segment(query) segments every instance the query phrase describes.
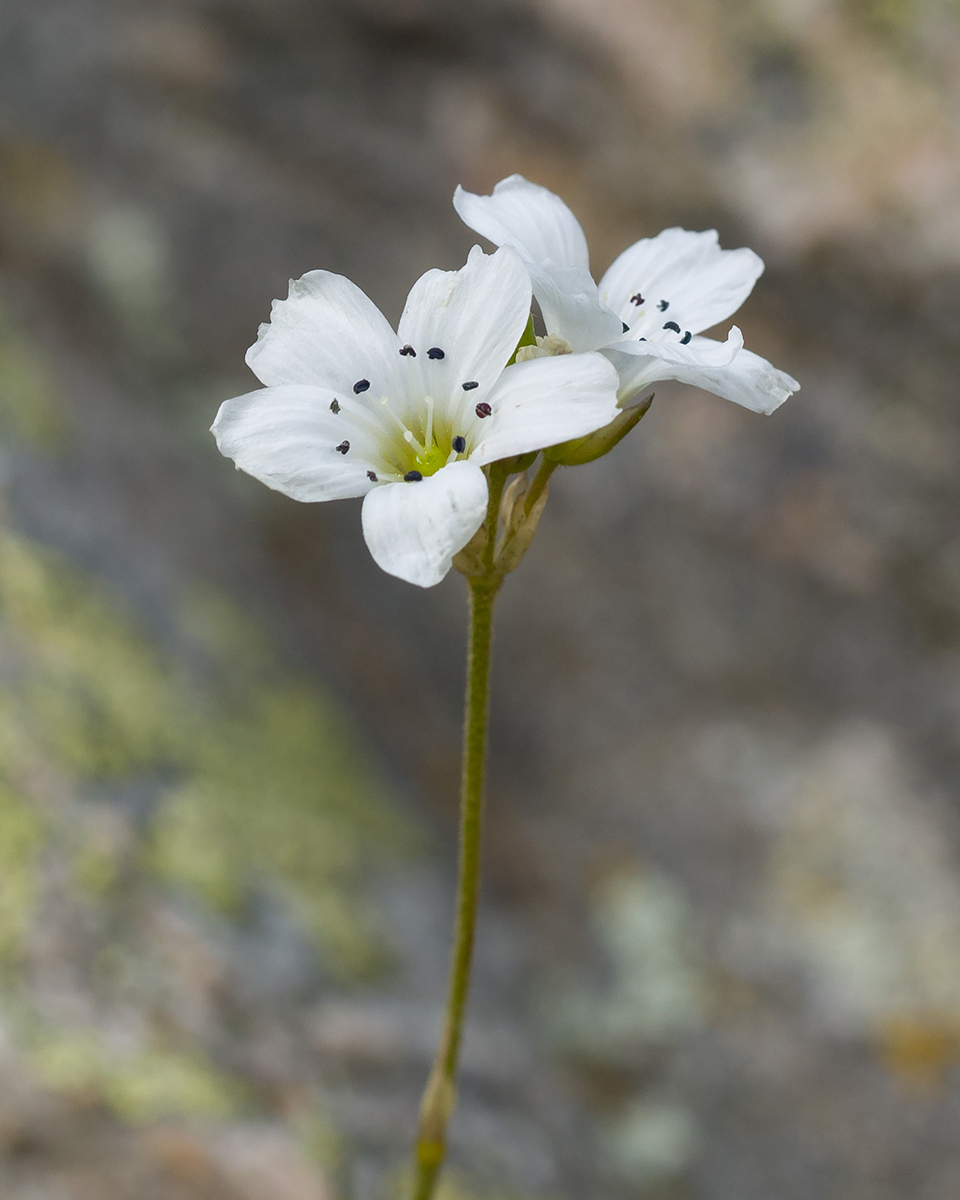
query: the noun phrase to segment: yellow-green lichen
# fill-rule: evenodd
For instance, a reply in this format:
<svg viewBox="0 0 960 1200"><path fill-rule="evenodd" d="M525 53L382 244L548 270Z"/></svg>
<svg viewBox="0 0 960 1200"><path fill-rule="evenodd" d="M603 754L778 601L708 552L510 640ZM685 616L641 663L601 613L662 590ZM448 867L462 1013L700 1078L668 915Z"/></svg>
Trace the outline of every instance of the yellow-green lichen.
<svg viewBox="0 0 960 1200"><path fill-rule="evenodd" d="M55 378L40 350L29 341L26 336L7 322L0 310L0 435L37 446L55 444L63 434L63 421Z"/></svg>
<svg viewBox="0 0 960 1200"><path fill-rule="evenodd" d="M0 633L14 667L0 674L0 702L12 710L34 754L75 786L121 790L154 779L158 795L153 826L141 864L166 884L184 888L220 912L237 911L253 883L279 893L345 976L364 972L383 960L370 909L360 887L361 875L373 858L411 848L417 834L386 799L384 788L343 718L315 685L280 670L263 638L221 598L208 594L188 607L182 636L190 664L163 654L149 641L119 599L90 582L49 551L0 530ZM88 893L106 894L113 880L120 850L101 822L80 820L77 811L68 839L75 857L74 875Z"/></svg>
<svg viewBox="0 0 960 1200"><path fill-rule="evenodd" d="M182 754L184 728L171 675L147 641L136 630L123 605L74 573L54 554L9 534L0 533L0 615L10 626L22 664L16 683L19 703L40 743L63 767L83 777L115 777L170 761Z"/></svg>
<svg viewBox="0 0 960 1200"><path fill-rule="evenodd" d="M357 766L362 752L329 705L312 689L297 683L280 683L250 698L243 711L226 716L194 742L190 776L170 794L158 817L149 862L160 877L191 888L216 909L237 909L252 872L284 893L305 926L351 971L364 971L377 957L363 931L365 914L362 899L343 885L357 874L370 850L411 842L401 823L377 801L369 780Z"/></svg>
<svg viewBox="0 0 960 1200"><path fill-rule="evenodd" d="M902 34L915 22L918 15L918 7L917 0L844 0L844 7L856 22L873 32L888 36Z"/></svg>
<svg viewBox="0 0 960 1200"><path fill-rule="evenodd" d="M122 866L129 849L129 831L123 818L111 805L85 805L79 809L72 824L73 878L80 889L89 899L107 897L118 881Z"/></svg>
<svg viewBox="0 0 960 1200"><path fill-rule="evenodd" d="M137 1124L169 1117L224 1119L240 1111L246 1103L246 1095L240 1085L217 1071L199 1055L153 1049L125 1053L111 1050L94 1031L52 1032L36 1042L29 1054L29 1059L38 1076L47 1086L64 1093L102 1099L125 1121Z"/></svg>
<svg viewBox="0 0 960 1200"><path fill-rule="evenodd" d="M37 874L36 861L42 841L43 827L40 816L9 786L0 779L0 967L15 962L20 955L37 894Z"/></svg>
<svg viewBox="0 0 960 1200"><path fill-rule="evenodd" d="M322 1168L328 1177L335 1178L343 1167L347 1151L347 1145L343 1135L327 1114L318 1096L310 1096L308 1102L299 1113L292 1113L290 1119L295 1131L300 1148L308 1161Z"/></svg>

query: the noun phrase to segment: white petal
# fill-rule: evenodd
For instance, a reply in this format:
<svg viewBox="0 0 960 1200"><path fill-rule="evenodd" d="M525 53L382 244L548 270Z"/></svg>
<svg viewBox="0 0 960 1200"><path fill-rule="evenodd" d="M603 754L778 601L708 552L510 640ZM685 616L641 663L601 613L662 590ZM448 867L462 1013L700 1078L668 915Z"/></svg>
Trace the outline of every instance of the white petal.
<svg viewBox="0 0 960 1200"><path fill-rule="evenodd" d="M576 217L559 197L545 188L530 182L517 173L499 182L489 196L475 195L458 186L453 201L455 209L467 226L499 246L513 246L526 262L547 268L579 268L589 274L589 255L585 235Z"/></svg>
<svg viewBox="0 0 960 1200"><path fill-rule="evenodd" d="M626 339L607 349L632 357L655 359L682 367L691 366L710 368L729 364L743 347L743 337L738 327L732 325L725 343L703 337L691 338L687 344L675 339L652 341L641 340L635 341Z"/></svg>
<svg viewBox="0 0 960 1200"><path fill-rule="evenodd" d="M539 449L590 433L613 420L618 413L617 401L618 375L604 356L595 352L529 360L507 368L488 400L494 413L484 420L475 420L472 439L471 461L485 463Z"/></svg>
<svg viewBox="0 0 960 1200"><path fill-rule="evenodd" d="M622 332L622 321L600 304L596 286L589 272L589 254L583 230L573 213L557 195L514 174L498 183L490 196L475 195L457 187L453 203L462 220L471 228L499 246L512 246L527 264L548 332L565 338L575 351L593 350L618 339Z"/></svg>
<svg viewBox="0 0 960 1200"><path fill-rule="evenodd" d="M234 461L238 467L269 486L297 500L309 502L363 496L373 485L366 472L374 469L376 448L371 436L355 429L329 408L334 396L329 390L302 385L285 385L261 389L223 402L212 427L220 452ZM351 444L345 455L334 448L346 439Z"/></svg>
<svg viewBox="0 0 960 1200"><path fill-rule="evenodd" d="M364 536L373 558L384 571L421 587L430 587L440 582L450 570L453 556L464 547L482 523L486 512L488 492L486 479L478 464L461 459L419 482L389 484L372 489L363 501L362 518Z"/></svg>
<svg viewBox="0 0 960 1200"><path fill-rule="evenodd" d="M530 270L536 298L540 306L547 332L565 338L575 352L596 350L619 340L623 333L623 321L599 302L596 284L588 275L577 279L578 271L547 273L531 265Z"/></svg>
<svg viewBox="0 0 960 1200"><path fill-rule="evenodd" d="M372 393L380 395L394 391L393 376L397 368L399 344L397 337L384 316L355 284L339 275L317 269L290 283L288 299L273 301L270 322L260 326L257 342L247 351L246 362L261 381L270 387L285 384L308 384L329 388L337 393L352 394L354 385L363 379L370 383Z"/></svg>
<svg viewBox="0 0 960 1200"><path fill-rule="evenodd" d="M432 270L423 275L410 291L399 325L400 342L413 346L417 357L407 357L407 369L414 375L409 385L418 398L430 394L436 400L467 404L462 385L465 381L480 385L467 393L474 403L485 396L514 352L530 315L532 293L530 277L518 254L510 248L486 256L478 246L473 248L464 267L455 272ZM428 352L431 348L443 351L443 359L430 359Z"/></svg>
<svg viewBox="0 0 960 1200"><path fill-rule="evenodd" d="M624 354L619 347L605 352L620 372L622 402L636 398L652 384L662 380L674 380L698 387L732 401L757 413L770 414L801 386L798 382L756 354L740 347L731 359L726 355L726 345L698 336L686 347L670 346L671 351L684 350L689 352L687 362L678 362L675 352L668 357ZM661 350L664 344L651 344L651 349Z"/></svg>
<svg viewBox="0 0 960 1200"><path fill-rule="evenodd" d="M693 232L671 227L653 238L639 241L621 253L600 281L600 298L630 324L634 336L649 336L669 320L675 321L683 330L698 333L728 318L743 304L764 268L762 260L750 249L721 250L716 231ZM638 306L630 300L638 294L645 302ZM658 307L664 300L669 305L665 310Z"/></svg>

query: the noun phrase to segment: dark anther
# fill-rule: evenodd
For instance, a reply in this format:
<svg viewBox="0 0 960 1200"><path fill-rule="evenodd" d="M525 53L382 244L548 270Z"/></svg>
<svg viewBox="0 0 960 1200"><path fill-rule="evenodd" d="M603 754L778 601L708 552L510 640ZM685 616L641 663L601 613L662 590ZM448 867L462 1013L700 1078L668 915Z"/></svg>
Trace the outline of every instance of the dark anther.
<svg viewBox="0 0 960 1200"><path fill-rule="evenodd" d="M412 470L405 473L404 477L404 481L411 482L418 481L422 481L423 477L419 471L415 470Z"/></svg>
<svg viewBox="0 0 960 1200"><path fill-rule="evenodd" d="M333 399L329 407L332 413L337 414L340 412L340 405L337 399Z"/></svg>
<svg viewBox="0 0 960 1200"><path fill-rule="evenodd" d="M665 300L660 300L657 305L658 311L664 312L668 309L670 301Z"/></svg>
<svg viewBox="0 0 960 1200"><path fill-rule="evenodd" d="M428 358L438 360L445 358L445 352L441 349L437 347L433 347L428 350Z"/></svg>
<svg viewBox="0 0 960 1200"><path fill-rule="evenodd" d="M492 408L490 404L486 402L481 402L476 405L475 411L478 418L484 418L489 417L492 413Z"/></svg>
<svg viewBox="0 0 960 1200"><path fill-rule="evenodd" d="M691 341L692 335L692 331L686 331L684 335L681 339L680 344L687 345Z"/></svg>
<svg viewBox="0 0 960 1200"><path fill-rule="evenodd" d="M648 340L644 337L642 336L637 340L642 341L646 341Z"/></svg>
<svg viewBox="0 0 960 1200"><path fill-rule="evenodd" d="M370 386L369 380L361 379L354 384L353 389L356 395L362 393L368 390Z"/></svg>
<svg viewBox="0 0 960 1200"><path fill-rule="evenodd" d="M672 330L678 333L680 332L680 326L676 322L672 321L667 321L663 326L664 329Z"/></svg>
<svg viewBox="0 0 960 1200"><path fill-rule="evenodd" d="M478 387L479 385L478 381L467 381L462 384L463 391L467 391L472 390Z"/></svg>
<svg viewBox="0 0 960 1200"><path fill-rule="evenodd" d="M400 348L399 353L403 356L416 357L416 350L409 344L406 344Z"/></svg>
<svg viewBox="0 0 960 1200"><path fill-rule="evenodd" d="M466 447L466 439L462 436L458 435L452 439L452 447L455 452L459 454L464 452Z"/></svg>
<svg viewBox="0 0 960 1200"><path fill-rule="evenodd" d="M626 322L622 322L622 329L623 333L629 332L630 326Z"/></svg>
<svg viewBox="0 0 960 1200"><path fill-rule="evenodd" d="M644 299L640 293L638 292L631 297L631 302L638 307L644 303Z"/></svg>
<svg viewBox="0 0 960 1200"><path fill-rule="evenodd" d="M336 447L337 452L346 455L350 449L350 441L345 440Z"/></svg>
<svg viewBox="0 0 960 1200"><path fill-rule="evenodd" d="M376 473L371 470L367 470L367 477L370 481L374 482L378 482L378 477Z"/></svg>

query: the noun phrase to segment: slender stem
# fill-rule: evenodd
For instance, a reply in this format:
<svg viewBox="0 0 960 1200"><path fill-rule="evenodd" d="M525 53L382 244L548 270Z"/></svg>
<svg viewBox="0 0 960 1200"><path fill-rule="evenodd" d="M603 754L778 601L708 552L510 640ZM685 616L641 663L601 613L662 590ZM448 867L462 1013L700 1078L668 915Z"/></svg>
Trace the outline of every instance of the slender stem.
<svg viewBox="0 0 960 1200"><path fill-rule="evenodd" d="M543 457L524 498L524 516L529 516L545 488L553 472L559 464Z"/></svg>
<svg viewBox="0 0 960 1200"><path fill-rule="evenodd" d="M486 744L493 604L501 581L499 577L488 575L469 579L470 614L461 793L460 855L456 922L449 989L443 1033L421 1104L416 1152L414 1200L430 1200L445 1156L447 1124L455 1106L455 1078L470 978L478 896L482 806ZM495 519L497 509L490 505Z"/></svg>
<svg viewBox="0 0 960 1200"><path fill-rule="evenodd" d="M500 506L507 479L507 473L500 463L495 463L489 468L488 483L488 506L485 524L487 532L487 541L481 560L489 582L493 581L495 566L495 556ZM499 587L499 580L495 586Z"/></svg>

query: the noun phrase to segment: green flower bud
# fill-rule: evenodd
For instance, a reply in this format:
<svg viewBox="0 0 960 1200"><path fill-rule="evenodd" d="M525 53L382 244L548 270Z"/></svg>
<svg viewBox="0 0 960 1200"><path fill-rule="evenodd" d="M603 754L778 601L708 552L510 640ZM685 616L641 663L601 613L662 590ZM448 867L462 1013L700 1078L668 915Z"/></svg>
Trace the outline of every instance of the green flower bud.
<svg viewBox="0 0 960 1200"><path fill-rule="evenodd" d="M544 458L565 466L581 465L596 460L609 452L633 429L650 408L654 397L652 395L641 403L623 411L607 425L587 436L571 440L543 450Z"/></svg>

